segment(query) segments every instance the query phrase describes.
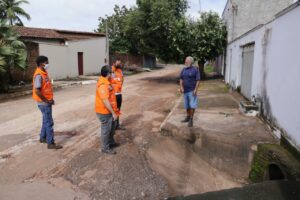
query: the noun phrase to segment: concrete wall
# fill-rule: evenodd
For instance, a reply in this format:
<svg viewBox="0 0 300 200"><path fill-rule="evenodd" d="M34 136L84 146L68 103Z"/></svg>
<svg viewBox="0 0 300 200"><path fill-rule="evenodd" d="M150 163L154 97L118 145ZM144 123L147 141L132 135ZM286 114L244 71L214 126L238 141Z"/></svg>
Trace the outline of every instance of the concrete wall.
<svg viewBox="0 0 300 200"><path fill-rule="evenodd" d="M251 93L262 98L263 102L264 113L269 120L281 129L288 139L300 149L300 100L299 79L300 69L299 65L300 61L300 38L299 40L300 30L299 22L300 16L300 3L293 5L289 11L284 13L268 24L264 25L229 44L227 48L227 58L226 56L227 68L225 78L226 82L236 88L241 85L241 78L242 46L254 42L255 46Z"/></svg>
<svg viewBox="0 0 300 200"><path fill-rule="evenodd" d="M71 59L70 62L70 67L78 69L77 57L77 53L79 52L83 52L83 57L84 75L88 75L96 73L100 73L101 67L106 64L105 63L106 53L105 49L105 45L106 41L104 36L103 38L86 40L83 40L75 42L69 42L70 53L70 57L75 57L75 59ZM78 76L78 72L77 70L77 74Z"/></svg>
<svg viewBox="0 0 300 200"><path fill-rule="evenodd" d="M69 65L69 60L75 58L70 58L69 53L69 48L66 46L62 46L58 44L43 43L39 43L39 55L43 55L48 57L50 66L49 70L49 74L51 79L59 79L69 77L73 77L75 76L79 73Z"/></svg>
<svg viewBox="0 0 300 200"><path fill-rule="evenodd" d="M87 75L100 72L100 67L104 65L106 56L105 51L105 38L90 39L77 41L68 41L68 45L61 45L58 43L47 43L45 42L39 43L39 51L40 55L44 55L48 57L51 66L49 70L49 73L52 79L60 79L68 77L74 77L78 76L78 52L83 52L83 69L84 75Z"/></svg>
<svg viewBox="0 0 300 200"><path fill-rule="evenodd" d="M274 18L276 14L293 3L295 1L293 0L238 0L232 0L228 2L223 13L223 19L227 25L228 35L228 40L229 42L240 36L255 27L260 24L264 24Z"/></svg>

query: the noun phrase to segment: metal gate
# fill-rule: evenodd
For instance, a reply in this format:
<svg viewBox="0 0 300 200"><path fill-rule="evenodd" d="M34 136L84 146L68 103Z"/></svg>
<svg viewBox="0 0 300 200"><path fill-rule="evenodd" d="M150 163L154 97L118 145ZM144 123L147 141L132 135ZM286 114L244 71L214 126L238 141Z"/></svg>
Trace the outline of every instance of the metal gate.
<svg viewBox="0 0 300 200"><path fill-rule="evenodd" d="M243 47L242 60L242 65L241 84L241 92L244 96L250 100L251 100L251 96L252 80L253 65L254 57L254 49L255 45L254 44L250 44Z"/></svg>

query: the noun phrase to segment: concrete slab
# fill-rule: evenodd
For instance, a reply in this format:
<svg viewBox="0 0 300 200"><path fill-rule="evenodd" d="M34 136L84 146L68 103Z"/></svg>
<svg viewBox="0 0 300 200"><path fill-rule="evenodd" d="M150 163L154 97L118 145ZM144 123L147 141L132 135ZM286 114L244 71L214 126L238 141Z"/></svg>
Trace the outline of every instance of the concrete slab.
<svg viewBox="0 0 300 200"><path fill-rule="evenodd" d="M195 152L214 167L224 171L238 179L247 179L253 157L257 144L262 143L278 143L278 140L273 137L272 133L266 125L260 119L253 117L247 117L241 114L238 109L238 100L243 99L240 95L237 99L237 94L232 95L229 91L225 91L226 87L224 83L218 80L205 81L200 87L199 98L199 108L196 112L194 118L194 128L188 128L186 124L180 121L185 118L185 111L183 107L183 99L181 98L171 114L161 128L162 135L174 137L179 141L191 143Z"/></svg>

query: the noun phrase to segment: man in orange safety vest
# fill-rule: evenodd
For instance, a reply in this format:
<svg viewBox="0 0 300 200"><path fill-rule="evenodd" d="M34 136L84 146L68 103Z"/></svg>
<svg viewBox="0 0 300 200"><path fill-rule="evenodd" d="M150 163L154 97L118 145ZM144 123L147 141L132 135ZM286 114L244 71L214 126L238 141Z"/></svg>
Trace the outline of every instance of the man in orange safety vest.
<svg viewBox="0 0 300 200"><path fill-rule="evenodd" d="M54 105L53 94L52 84L47 71L49 68L49 64L47 56L39 56L36 61L37 67L33 76L33 88L32 95L33 99L37 102L38 107L43 115L42 124L40 135L40 143L48 143L48 149L61 149L63 146L55 144L54 139L54 133L53 126L54 124L52 114L52 105Z"/></svg>
<svg viewBox="0 0 300 200"><path fill-rule="evenodd" d="M122 100L122 90L124 79L122 68L122 63L120 59L118 58L117 58L114 63L112 67L112 74L111 81L110 81L114 89L117 101L117 106L119 110L121 110ZM119 118L116 123L116 130L125 130L125 128L120 125Z"/></svg>

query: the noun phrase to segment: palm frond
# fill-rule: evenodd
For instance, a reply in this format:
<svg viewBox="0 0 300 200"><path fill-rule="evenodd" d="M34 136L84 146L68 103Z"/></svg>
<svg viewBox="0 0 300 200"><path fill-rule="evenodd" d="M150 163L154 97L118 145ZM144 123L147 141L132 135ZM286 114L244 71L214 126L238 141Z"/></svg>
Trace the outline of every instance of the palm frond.
<svg viewBox="0 0 300 200"><path fill-rule="evenodd" d="M11 56L14 52L14 51L13 47L6 45L5 46L1 46L0 49L0 55L3 56Z"/></svg>
<svg viewBox="0 0 300 200"><path fill-rule="evenodd" d="M10 25L14 25L17 21L17 23L22 25L23 24L21 19L19 18L22 17L23 17L29 20L31 19L29 14L22 8L20 7L22 3L23 4L27 4L30 2L26 0L1 0L0 3L0 18L4 18L7 19Z"/></svg>
<svg viewBox="0 0 300 200"><path fill-rule="evenodd" d="M25 49L26 47L26 46L22 41L18 40L14 40L11 44L12 47L14 48L18 48Z"/></svg>
<svg viewBox="0 0 300 200"><path fill-rule="evenodd" d="M14 10L17 15L20 16L24 17L28 20L32 19L31 18L29 14L25 12L22 8L18 7L17 6Z"/></svg>

